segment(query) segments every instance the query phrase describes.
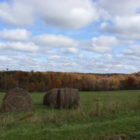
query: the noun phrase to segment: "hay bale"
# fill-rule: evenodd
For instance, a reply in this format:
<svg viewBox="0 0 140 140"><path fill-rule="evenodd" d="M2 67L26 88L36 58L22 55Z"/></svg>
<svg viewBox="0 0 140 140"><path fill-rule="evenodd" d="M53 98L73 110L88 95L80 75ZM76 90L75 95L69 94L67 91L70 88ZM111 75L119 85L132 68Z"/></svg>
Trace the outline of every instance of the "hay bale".
<svg viewBox="0 0 140 140"><path fill-rule="evenodd" d="M51 90L44 96L43 100L43 104L46 105L51 106L49 107L60 108L76 108L80 105L79 104L80 99L78 89L66 88L59 88L61 89L56 88Z"/></svg>
<svg viewBox="0 0 140 140"><path fill-rule="evenodd" d="M3 101L1 109L2 112L11 112L26 111L31 111L33 106L32 100L31 97L28 92L24 90L19 88L14 88L16 89L10 90L10 91L6 93L5 98L4 96Z"/></svg>
<svg viewBox="0 0 140 140"><path fill-rule="evenodd" d="M49 93L45 95L43 99L43 104L46 105L53 107L57 106L57 99L56 101L58 89L56 88L54 89L53 89L47 92ZM51 101L51 102L50 103L50 101Z"/></svg>

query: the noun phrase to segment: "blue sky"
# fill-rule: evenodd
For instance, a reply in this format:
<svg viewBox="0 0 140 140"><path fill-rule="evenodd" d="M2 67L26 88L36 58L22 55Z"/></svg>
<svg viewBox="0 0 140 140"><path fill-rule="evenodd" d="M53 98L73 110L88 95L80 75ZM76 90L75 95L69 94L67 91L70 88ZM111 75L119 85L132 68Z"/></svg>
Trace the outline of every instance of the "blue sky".
<svg viewBox="0 0 140 140"><path fill-rule="evenodd" d="M97 1L89 0L23 0L0 0L0 70L4 70L8 67L10 70L41 71L52 71L71 72L94 73L131 73L140 71L140 13L138 12L140 8L140 0L95 0Z"/></svg>

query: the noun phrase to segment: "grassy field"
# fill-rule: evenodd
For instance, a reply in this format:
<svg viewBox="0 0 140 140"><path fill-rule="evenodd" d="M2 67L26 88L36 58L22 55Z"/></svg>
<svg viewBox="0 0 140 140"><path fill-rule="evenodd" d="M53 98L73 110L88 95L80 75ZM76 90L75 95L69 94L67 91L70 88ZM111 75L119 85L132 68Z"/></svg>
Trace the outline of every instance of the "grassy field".
<svg viewBox="0 0 140 140"><path fill-rule="evenodd" d="M33 93L32 96L34 103L34 109L32 112L10 113L0 113L0 140L118 140L120 136L124 140L140 140L140 91L111 91L109 92L81 92L80 94L81 100L81 104L79 109L75 110L68 110L62 109L60 110L56 109L52 109L48 107L42 105L42 99L45 93ZM0 103L1 104L4 93L0 93Z"/></svg>

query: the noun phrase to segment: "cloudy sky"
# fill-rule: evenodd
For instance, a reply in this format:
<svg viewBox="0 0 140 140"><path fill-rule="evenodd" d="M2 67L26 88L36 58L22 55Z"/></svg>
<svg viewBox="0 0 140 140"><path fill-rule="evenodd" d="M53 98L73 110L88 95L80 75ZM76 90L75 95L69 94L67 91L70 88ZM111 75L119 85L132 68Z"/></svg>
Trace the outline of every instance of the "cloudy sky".
<svg viewBox="0 0 140 140"><path fill-rule="evenodd" d="M96 73L131 73L140 71L140 0L0 0L0 70L5 70L7 67L11 70L24 70L28 71L32 70L37 71L50 71L73 72Z"/></svg>

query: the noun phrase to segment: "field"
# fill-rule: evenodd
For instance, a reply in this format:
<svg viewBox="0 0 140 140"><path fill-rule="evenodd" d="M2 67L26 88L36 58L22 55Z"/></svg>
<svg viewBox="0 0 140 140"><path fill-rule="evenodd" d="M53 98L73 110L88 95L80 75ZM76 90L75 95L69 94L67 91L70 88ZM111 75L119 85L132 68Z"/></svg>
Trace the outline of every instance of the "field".
<svg viewBox="0 0 140 140"><path fill-rule="evenodd" d="M80 108L76 110L68 110L62 109L60 110L56 109L52 109L48 107L42 105L42 100L44 93L31 93L34 103L34 109L32 112L10 113L0 113L0 140L60 140L115 140L120 138L124 140L140 140L140 90L134 91L120 91L98 92L80 92L81 103ZM1 104L4 93L0 93L0 102Z"/></svg>

